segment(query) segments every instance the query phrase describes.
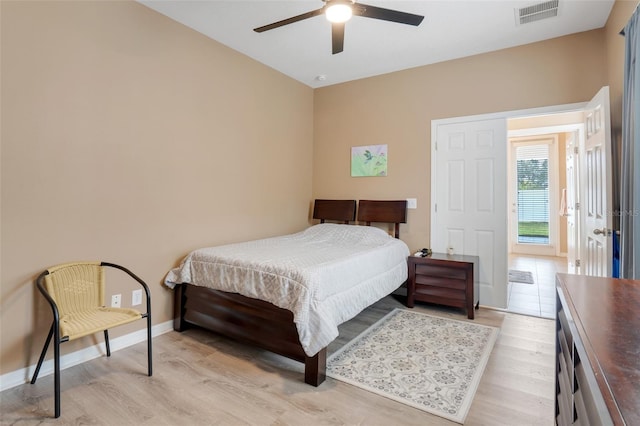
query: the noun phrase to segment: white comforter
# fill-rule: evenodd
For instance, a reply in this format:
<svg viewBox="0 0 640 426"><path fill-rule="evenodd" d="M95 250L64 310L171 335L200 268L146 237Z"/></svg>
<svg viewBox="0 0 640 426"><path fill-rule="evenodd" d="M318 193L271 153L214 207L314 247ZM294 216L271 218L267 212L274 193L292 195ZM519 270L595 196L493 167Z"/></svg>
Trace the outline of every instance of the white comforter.
<svg viewBox="0 0 640 426"><path fill-rule="evenodd" d="M170 271L166 277L165 284L172 288L178 283L188 283L241 294L248 297L264 300L293 312L301 344L307 355L312 356L338 336L338 325L352 318L365 308L398 288L408 278L407 257L410 251L405 243L390 236L384 231L375 227L353 225L319 224L295 234L196 250L190 253L177 268Z"/></svg>

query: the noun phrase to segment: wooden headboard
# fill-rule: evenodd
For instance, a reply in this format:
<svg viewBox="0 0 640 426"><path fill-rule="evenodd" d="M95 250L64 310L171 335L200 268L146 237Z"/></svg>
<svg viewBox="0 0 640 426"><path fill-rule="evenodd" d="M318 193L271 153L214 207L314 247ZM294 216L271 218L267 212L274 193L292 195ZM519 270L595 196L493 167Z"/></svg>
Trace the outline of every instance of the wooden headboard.
<svg viewBox="0 0 640 426"><path fill-rule="evenodd" d="M365 222L367 226L372 222L395 223L395 238L399 238L399 223L406 223L407 207L407 201L405 200L388 201L372 200L360 200L358 204L358 211L357 220L360 222Z"/></svg>
<svg viewBox="0 0 640 426"><path fill-rule="evenodd" d="M355 221L356 215L356 200L336 200L316 199L314 204L313 219L319 219L323 224L325 220L339 221L347 224L352 221Z"/></svg>

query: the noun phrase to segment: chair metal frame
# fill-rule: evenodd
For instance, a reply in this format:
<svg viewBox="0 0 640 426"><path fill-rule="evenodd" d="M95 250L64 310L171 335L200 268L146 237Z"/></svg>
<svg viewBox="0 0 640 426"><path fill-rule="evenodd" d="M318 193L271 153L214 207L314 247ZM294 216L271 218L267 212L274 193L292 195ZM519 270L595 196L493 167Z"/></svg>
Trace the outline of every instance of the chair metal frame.
<svg viewBox="0 0 640 426"><path fill-rule="evenodd" d="M44 279L50 273L48 268L38 276L36 280L37 287L51 306L53 314L53 321L41 354L31 381L31 385L35 383L44 360L51 340L54 339L54 379L55 401L55 418L60 417L61 409L60 374L60 344L69 341L69 336L60 336L60 316L57 304L53 298L48 292L43 283ZM109 267L121 270L127 274L141 285L146 294L146 313L141 312L141 319L146 317L147 323L147 341L148 363L148 376L152 376L152 342L151 301L149 288L145 282L127 268L113 263L104 262L100 262L99 267ZM109 340L108 329L103 329L107 357L111 356Z"/></svg>

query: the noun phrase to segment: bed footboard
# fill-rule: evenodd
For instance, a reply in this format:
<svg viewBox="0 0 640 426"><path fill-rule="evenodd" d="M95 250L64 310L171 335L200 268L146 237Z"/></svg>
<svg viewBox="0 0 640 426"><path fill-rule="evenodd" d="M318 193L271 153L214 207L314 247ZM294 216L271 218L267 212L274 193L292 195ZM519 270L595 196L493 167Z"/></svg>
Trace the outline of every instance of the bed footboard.
<svg viewBox="0 0 640 426"><path fill-rule="evenodd" d="M234 339L248 343L295 360L305 363L305 382L317 387L325 380L326 366L326 347L313 357L308 357L300 345L297 331L291 312L264 301L250 298L234 293L230 293L188 284L180 284L174 288L174 330L183 331L193 325L209 330Z"/></svg>

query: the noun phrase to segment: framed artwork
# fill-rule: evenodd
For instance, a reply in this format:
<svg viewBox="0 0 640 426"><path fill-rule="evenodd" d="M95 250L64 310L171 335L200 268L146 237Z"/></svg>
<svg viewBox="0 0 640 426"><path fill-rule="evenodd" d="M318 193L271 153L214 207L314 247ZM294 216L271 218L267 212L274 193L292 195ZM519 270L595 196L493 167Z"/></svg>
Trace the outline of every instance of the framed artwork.
<svg viewBox="0 0 640 426"><path fill-rule="evenodd" d="M351 177L357 177L382 176L387 176L387 144L382 145L375 145L352 147L351 150Z"/></svg>

